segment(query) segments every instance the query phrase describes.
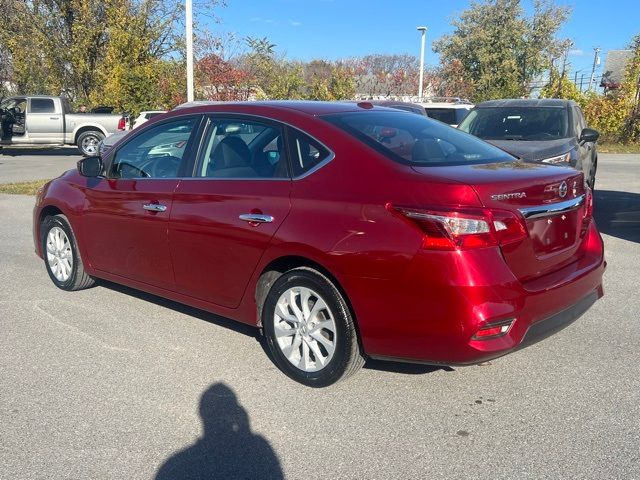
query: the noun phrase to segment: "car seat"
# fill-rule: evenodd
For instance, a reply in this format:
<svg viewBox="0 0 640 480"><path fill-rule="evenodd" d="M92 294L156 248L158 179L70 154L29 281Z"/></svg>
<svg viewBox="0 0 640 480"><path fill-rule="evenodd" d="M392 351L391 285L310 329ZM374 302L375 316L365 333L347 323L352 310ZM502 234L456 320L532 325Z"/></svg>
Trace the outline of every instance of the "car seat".
<svg viewBox="0 0 640 480"><path fill-rule="evenodd" d="M257 173L250 165L250 152L246 144L241 138L233 136L226 136L216 147L210 155L209 163L207 169L207 177L246 177L250 178L257 177Z"/></svg>

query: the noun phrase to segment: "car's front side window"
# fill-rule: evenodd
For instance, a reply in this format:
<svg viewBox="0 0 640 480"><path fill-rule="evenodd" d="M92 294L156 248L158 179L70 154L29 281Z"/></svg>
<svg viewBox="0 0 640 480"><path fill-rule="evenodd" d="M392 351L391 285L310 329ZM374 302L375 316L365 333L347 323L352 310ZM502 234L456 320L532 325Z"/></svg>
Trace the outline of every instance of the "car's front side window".
<svg viewBox="0 0 640 480"><path fill-rule="evenodd" d="M223 118L219 117L211 120L208 126L200 161L196 173L198 177L233 179L270 178L288 178L287 158L282 128L276 125L257 121L233 118Z"/></svg>
<svg viewBox="0 0 640 480"><path fill-rule="evenodd" d="M55 113L55 108L53 99L33 98L31 101L31 113Z"/></svg>
<svg viewBox="0 0 640 480"><path fill-rule="evenodd" d="M190 117L164 123L149 129L138 135L117 150L110 171L110 177L115 178L173 178L178 176L182 162L186 160L185 153L189 145L189 140L196 127L198 119L197 117Z"/></svg>

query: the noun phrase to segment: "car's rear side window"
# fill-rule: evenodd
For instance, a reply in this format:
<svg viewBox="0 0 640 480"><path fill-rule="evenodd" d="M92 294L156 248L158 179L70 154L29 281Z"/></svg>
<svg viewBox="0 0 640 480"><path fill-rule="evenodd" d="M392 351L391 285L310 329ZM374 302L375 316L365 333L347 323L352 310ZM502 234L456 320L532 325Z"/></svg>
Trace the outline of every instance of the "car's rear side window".
<svg viewBox="0 0 640 480"><path fill-rule="evenodd" d="M204 145L197 171L197 176L201 177L235 179L268 178L288 178L287 158L283 137L283 128L276 124L246 119L234 118L214 117L209 123L205 137Z"/></svg>
<svg viewBox="0 0 640 480"><path fill-rule="evenodd" d="M321 117L340 128L390 158L401 163L419 166L436 166L487 163L513 160L515 158L499 149L470 135L425 117L402 112L380 112L369 111L341 114L334 114Z"/></svg>
<svg viewBox="0 0 640 480"><path fill-rule="evenodd" d="M329 159L331 152L317 141L301 131L292 129L290 136L291 137L292 173L294 178L304 175L319 165L324 161Z"/></svg>

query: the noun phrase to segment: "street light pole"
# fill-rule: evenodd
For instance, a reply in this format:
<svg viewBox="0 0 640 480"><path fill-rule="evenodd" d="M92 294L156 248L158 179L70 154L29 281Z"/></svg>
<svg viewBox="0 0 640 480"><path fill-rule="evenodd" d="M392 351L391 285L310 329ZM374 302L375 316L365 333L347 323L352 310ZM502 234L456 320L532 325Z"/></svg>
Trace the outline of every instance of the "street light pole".
<svg viewBox="0 0 640 480"><path fill-rule="evenodd" d="M421 32L421 44L420 59L419 82L418 95L419 99L418 101L422 102L423 92L423 86L424 66L425 44L427 27L421 26L416 29Z"/></svg>
<svg viewBox="0 0 640 480"><path fill-rule="evenodd" d="M193 21L192 6L192 0L186 0L186 48L187 80L187 101L192 102L194 99L194 95L193 52L193 38L192 25Z"/></svg>
<svg viewBox="0 0 640 480"><path fill-rule="evenodd" d="M596 47L595 49L594 47L594 58L591 75L589 83L589 86L588 91L591 91L594 85L595 81L595 74L596 66L600 64L599 53L601 49Z"/></svg>

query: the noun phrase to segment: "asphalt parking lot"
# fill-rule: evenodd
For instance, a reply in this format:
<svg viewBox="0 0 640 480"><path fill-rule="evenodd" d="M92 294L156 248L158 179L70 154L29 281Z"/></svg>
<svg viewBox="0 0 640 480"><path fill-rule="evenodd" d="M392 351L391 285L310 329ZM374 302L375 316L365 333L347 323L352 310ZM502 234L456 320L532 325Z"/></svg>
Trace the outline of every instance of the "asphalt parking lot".
<svg viewBox="0 0 640 480"><path fill-rule="evenodd" d="M448 370L373 361L348 381L317 391L289 381L268 359L254 330L222 318L109 283L73 294L56 289L33 251L31 236L32 197L0 195L0 479L143 479L218 478L359 479L416 478L479 479L640 478L640 323L640 155L600 155L595 212L605 238L608 267L605 278L605 297L572 326L539 344L483 365ZM33 172L40 162L0 155L0 182L47 178ZM7 162L22 162L22 166L11 163L12 180L6 180ZM74 164L69 155L55 165Z"/></svg>

